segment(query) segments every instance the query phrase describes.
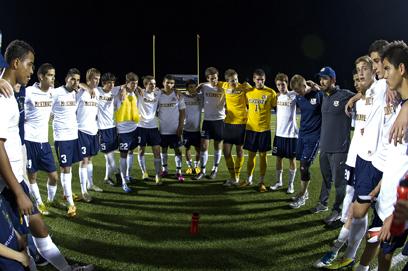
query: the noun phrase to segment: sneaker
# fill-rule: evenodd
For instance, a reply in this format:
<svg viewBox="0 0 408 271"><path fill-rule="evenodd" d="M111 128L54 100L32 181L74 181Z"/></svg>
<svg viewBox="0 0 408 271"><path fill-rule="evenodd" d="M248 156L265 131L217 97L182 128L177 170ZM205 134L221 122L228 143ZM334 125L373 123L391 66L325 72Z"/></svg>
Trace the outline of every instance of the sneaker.
<svg viewBox="0 0 408 271"><path fill-rule="evenodd" d="M128 187L126 183L124 183L123 185L122 183L122 188L125 193L131 193L132 191L132 189Z"/></svg>
<svg viewBox="0 0 408 271"><path fill-rule="evenodd" d="M97 192L103 192L103 189L102 189L94 184L92 186L87 189Z"/></svg>
<svg viewBox="0 0 408 271"><path fill-rule="evenodd" d="M306 202L305 197L302 196L300 197L296 200L289 204L289 208L290 207L294 209L300 208L301 206L305 205Z"/></svg>
<svg viewBox="0 0 408 271"><path fill-rule="evenodd" d="M188 167L185 172L186 175L192 175L193 173L193 169L190 167Z"/></svg>
<svg viewBox="0 0 408 271"><path fill-rule="evenodd" d="M179 183L183 183L184 181L184 176L183 178L182 174L178 174L180 173L176 174L176 177Z"/></svg>
<svg viewBox="0 0 408 271"><path fill-rule="evenodd" d="M324 221L325 223L329 225L330 224L334 222L335 221L340 220L341 216L341 215L337 210L333 210L330 215L325 218Z"/></svg>
<svg viewBox="0 0 408 271"><path fill-rule="evenodd" d="M109 179L104 180L104 184L105 183L111 186L115 186L115 184L111 178L107 178Z"/></svg>
<svg viewBox="0 0 408 271"><path fill-rule="evenodd" d="M325 268L329 270L333 270L344 269L352 267L354 264L354 259L350 258L343 258L345 257L338 259L332 262L332 263L325 267Z"/></svg>
<svg viewBox="0 0 408 271"><path fill-rule="evenodd" d="M162 178L166 178L168 176L168 172L169 171L165 170L161 172L160 177Z"/></svg>
<svg viewBox="0 0 408 271"><path fill-rule="evenodd" d="M149 176L147 172L144 172L142 176L142 178L144 181L148 181L149 180Z"/></svg>
<svg viewBox="0 0 408 271"><path fill-rule="evenodd" d="M267 192L268 191L265 185L263 184L265 183L260 183L259 186L259 192L264 193L262 192Z"/></svg>
<svg viewBox="0 0 408 271"><path fill-rule="evenodd" d="M217 171L216 170L212 170L210 174L211 175L205 176L209 179L215 179L217 175Z"/></svg>
<svg viewBox="0 0 408 271"><path fill-rule="evenodd" d="M336 258L338 253L330 251L323 255L323 257L314 263L314 267L317 268L323 268L329 266Z"/></svg>
<svg viewBox="0 0 408 271"><path fill-rule="evenodd" d="M45 216L49 215L49 212L45 204L43 203L39 204L38 203L37 207L40 213Z"/></svg>
<svg viewBox="0 0 408 271"><path fill-rule="evenodd" d="M286 192L288 194L293 194L294 193L294 189L293 182L291 185L290 183Z"/></svg>
<svg viewBox="0 0 408 271"><path fill-rule="evenodd" d="M163 184L160 177L156 176L155 181L155 185L159 186Z"/></svg>
<svg viewBox="0 0 408 271"><path fill-rule="evenodd" d="M328 207L324 205L319 202L313 209L311 209L312 214L313 213L318 213L326 211L328 211Z"/></svg>
<svg viewBox="0 0 408 271"><path fill-rule="evenodd" d="M270 190L272 191L276 191L277 190L281 187L282 187L282 183L278 182L276 183L274 184L276 185L270 186Z"/></svg>
<svg viewBox="0 0 408 271"><path fill-rule="evenodd" d="M193 177L192 179L195 180L201 180L204 176L204 174L205 173L201 172L200 173Z"/></svg>
<svg viewBox="0 0 408 271"><path fill-rule="evenodd" d="M73 265L71 265L71 270L74 271L92 271L94 270L94 266L92 264L83 266L80 266L77 264Z"/></svg>
<svg viewBox="0 0 408 271"><path fill-rule="evenodd" d="M70 205L69 207L68 205L67 216L70 217L75 217L76 215L76 206L74 205Z"/></svg>
<svg viewBox="0 0 408 271"><path fill-rule="evenodd" d="M86 203L90 203L92 201L92 197L86 192L82 194L82 197L83 201L88 202Z"/></svg>
<svg viewBox="0 0 408 271"><path fill-rule="evenodd" d="M239 187L242 188L250 186L254 185L253 184L252 180L251 182L247 181L243 181L239 183Z"/></svg>

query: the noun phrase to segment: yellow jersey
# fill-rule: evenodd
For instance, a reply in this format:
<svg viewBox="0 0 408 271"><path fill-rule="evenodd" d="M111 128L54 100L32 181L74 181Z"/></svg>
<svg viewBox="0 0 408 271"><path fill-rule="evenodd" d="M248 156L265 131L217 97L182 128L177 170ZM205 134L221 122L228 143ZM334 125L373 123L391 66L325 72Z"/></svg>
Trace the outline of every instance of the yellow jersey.
<svg viewBox="0 0 408 271"><path fill-rule="evenodd" d="M222 82L221 88L223 88L225 93L226 103L226 116L224 122L228 124L247 124L247 105L246 92L253 88L247 83L239 84L234 90L228 82Z"/></svg>
<svg viewBox="0 0 408 271"><path fill-rule="evenodd" d="M127 94L127 95L121 103L116 112L115 113L115 121L118 123L128 121L132 121L138 124L139 120L139 112L137 106L137 98L133 93L131 94Z"/></svg>
<svg viewBox="0 0 408 271"><path fill-rule="evenodd" d="M256 132L262 132L270 130L271 111L273 107L276 107L277 103L277 96L276 92L272 89L265 86L263 89L258 89L254 87L246 93L246 97L248 102L248 120L246 125L246 129Z"/></svg>

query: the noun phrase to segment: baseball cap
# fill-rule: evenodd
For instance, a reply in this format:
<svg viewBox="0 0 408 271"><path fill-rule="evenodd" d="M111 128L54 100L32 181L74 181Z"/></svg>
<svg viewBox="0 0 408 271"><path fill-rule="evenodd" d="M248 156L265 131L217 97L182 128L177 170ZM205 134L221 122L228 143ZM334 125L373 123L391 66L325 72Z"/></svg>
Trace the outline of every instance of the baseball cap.
<svg viewBox="0 0 408 271"><path fill-rule="evenodd" d="M319 72L318 74L317 72L317 76L321 77L323 76L327 76L331 78L336 78L336 74L334 70L331 67L327 66L325 67L323 67Z"/></svg>

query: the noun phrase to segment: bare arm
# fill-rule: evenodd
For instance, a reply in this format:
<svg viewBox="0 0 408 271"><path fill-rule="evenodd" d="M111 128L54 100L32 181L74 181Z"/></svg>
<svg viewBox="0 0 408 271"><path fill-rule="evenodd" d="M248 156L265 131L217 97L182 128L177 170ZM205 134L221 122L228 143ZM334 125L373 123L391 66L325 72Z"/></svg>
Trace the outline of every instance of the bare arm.
<svg viewBox="0 0 408 271"><path fill-rule="evenodd" d="M402 143L402 140L405 134L408 127L408 102L405 102L401 108L401 109L389 133L389 141L391 144L393 140L395 145L396 147L397 143Z"/></svg>
<svg viewBox="0 0 408 271"><path fill-rule="evenodd" d="M2 244L0 244L0 255L6 258L20 262L24 267L27 267L29 264L30 259L26 251L27 250L20 251L22 252L16 251Z"/></svg>
<svg viewBox="0 0 408 271"><path fill-rule="evenodd" d="M182 135L184 127L185 113L185 109L181 109L180 111L179 109L179 124L177 130L177 136L181 137L180 136Z"/></svg>
<svg viewBox="0 0 408 271"><path fill-rule="evenodd" d="M11 97L14 93L13 94L13 89L11 87L7 82L6 80L2 79L0 79L0 94L6 97Z"/></svg>
<svg viewBox="0 0 408 271"><path fill-rule="evenodd" d="M362 95L361 93L358 93L355 95L351 98L350 98L345 107L345 111L346 115L350 117L351 116L350 112L351 114L352 109L354 106L355 102L356 102L361 99Z"/></svg>

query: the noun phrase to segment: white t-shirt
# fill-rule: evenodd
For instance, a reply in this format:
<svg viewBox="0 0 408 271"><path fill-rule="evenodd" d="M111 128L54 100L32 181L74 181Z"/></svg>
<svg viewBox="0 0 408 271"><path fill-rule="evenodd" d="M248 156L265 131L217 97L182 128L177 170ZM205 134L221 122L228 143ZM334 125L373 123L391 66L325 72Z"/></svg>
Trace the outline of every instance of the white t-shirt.
<svg viewBox="0 0 408 271"><path fill-rule="evenodd" d="M276 125L276 135L280 137L289 138L298 138L298 129L296 119L296 93L293 91L289 91L285 94L279 94L277 98L277 109L276 118L277 116Z"/></svg>
<svg viewBox="0 0 408 271"><path fill-rule="evenodd" d="M393 213L394 209L394 205L397 199L397 189L400 180L408 169L408 132L405 131L404 139L402 144L398 144L395 148L394 144L389 144L387 150L386 154L387 160L386 160L382 179L380 192L377 199L376 208L377 212L379 216L383 221ZM401 106L398 106L396 116L400 110Z"/></svg>
<svg viewBox="0 0 408 271"><path fill-rule="evenodd" d="M98 87L97 89L98 101L98 106L97 121L98 129L102 130L103 129L109 129L115 127L114 112L114 97L115 97L112 91L105 93L102 88Z"/></svg>
<svg viewBox="0 0 408 271"><path fill-rule="evenodd" d="M180 112L178 111L185 109L186 107L183 97L178 98L174 91L168 95L163 92L162 93L159 98L158 107L158 114L160 126L160 134L169 135L176 134L179 123L179 118Z"/></svg>
<svg viewBox="0 0 408 271"><path fill-rule="evenodd" d="M118 133L119 133L123 134L132 132L137 129L138 125L136 122L132 121L123 121L121 122L117 122L116 125ZM114 111L116 112L121 106L123 102L121 98L121 95L119 95L120 87L114 87L112 91L112 92L114 99ZM127 95L136 97L135 93L131 93L127 92Z"/></svg>
<svg viewBox="0 0 408 271"><path fill-rule="evenodd" d="M38 84L33 84L35 85L26 88L25 105L25 124L24 122L25 140L34 142L43 143L49 142L48 135L48 129L53 99L52 98L52 94L53 88L46 91L43 91L40 89Z"/></svg>
<svg viewBox="0 0 408 271"><path fill-rule="evenodd" d="M4 145L9 160L11 165L12 170L16 178L19 182L23 181L23 166L22 147L20 138L19 133L19 128L18 124L20 115L16 99L15 99L14 95L7 98L0 94L0 107L2 110L2 114L0 118L0 138L4 139L6 140ZM4 180L0 174L0 193L6 185Z"/></svg>
<svg viewBox="0 0 408 271"><path fill-rule="evenodd" d="M202 106L201 102L200 97L199 95L191 96L184 94L183 93L183 97L186 107L185 118L184 131L191 132L200 132L201 116L201 112Z"/></svg>
<svg viewBox="0 0 408 271"><path fill-rule="evenodd" d="M97 94L97 89L94 90L96 94L93 98L87 90L80 89L77 95L77 99L78 107L77 112L78 130L89 135L96 135L98 131L97 121L98 105L98 100L99 96Z"/></svg>
<svg viewBox="0 0 408 271"><path fill-rule="evenodd" d="M64 85L54 90L53 95L53 99L52 112L54 116L53 120L53 124L54 140L59 141L66 141L73 140L78 138L78 127L76 115L77 107L78 109L76 98L76 92L74 91L69 92Z"/></svg>
<svg viewBox="0 0 408 271"><path fill-rule="evenodd" d="M161 94L161 90L157 88L151 92L147 92L144 88L141 94L138 94L137 106L139 111L140 117L139 121L138 126L144 128L158 128L157 122L156 115L158 104L159 99Z"/></svg>
<svg viewBox="0 0 408 271"><path fill-rule="evenodd" d="M201 90L201 94L203 98L204 116L204 120L214 121L217 120L224 120L226 115L225 114L225 105L226 103L225 98L225 94L223 89L218 87L214 87L209 84L204 84Z"/></svg>
<svg viewBox="0 0 408 271"><path fill-rule="evenodd" d="M375 153L381 140L381 132L383 125L384 116L384 112L383 105L386 98L386 91L387 87L384 79L374 82L366 92L366 101L367 105L371 105L370 113L367 116L365 124L363 138L360 143L361 143L357 151L357 153L360 157L366 161L372 161Z"/></svg>

